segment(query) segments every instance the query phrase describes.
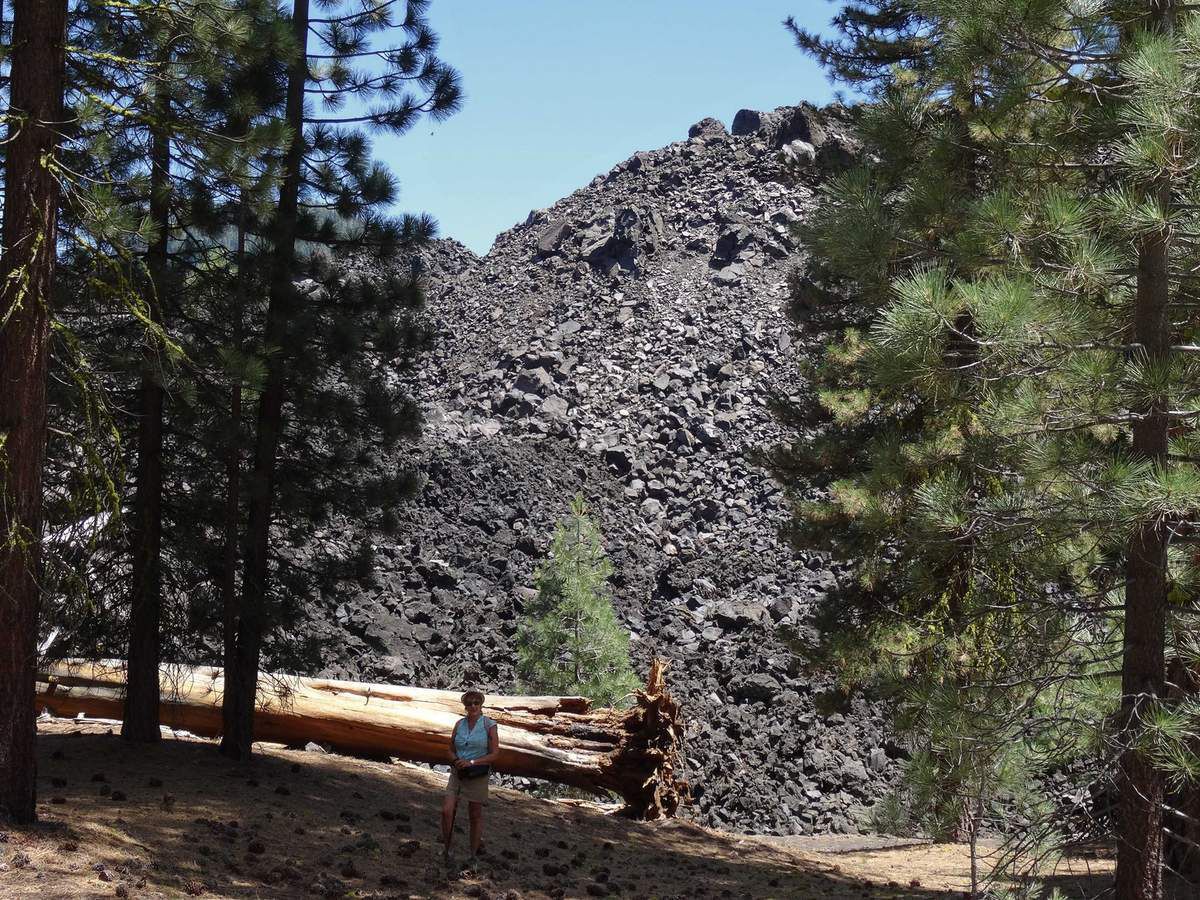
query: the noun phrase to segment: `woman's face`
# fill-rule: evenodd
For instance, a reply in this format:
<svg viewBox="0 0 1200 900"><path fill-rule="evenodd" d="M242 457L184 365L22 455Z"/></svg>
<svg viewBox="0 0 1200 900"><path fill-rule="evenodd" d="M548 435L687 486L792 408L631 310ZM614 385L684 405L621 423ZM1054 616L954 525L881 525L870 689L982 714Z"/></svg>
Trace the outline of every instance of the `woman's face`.
<svg viewBox="0 0 1200 900"><path fill-rule="evenodd" d="M480 714L482 707L482 701L474 699L464 701L464 704L463 704L468 716Z"/></svg>

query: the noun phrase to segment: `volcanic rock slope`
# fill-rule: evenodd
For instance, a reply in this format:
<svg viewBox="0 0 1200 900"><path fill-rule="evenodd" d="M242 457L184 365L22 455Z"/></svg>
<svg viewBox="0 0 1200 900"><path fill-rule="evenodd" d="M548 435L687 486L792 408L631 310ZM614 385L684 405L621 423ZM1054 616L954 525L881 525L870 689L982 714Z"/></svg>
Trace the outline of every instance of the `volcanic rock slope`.
<svg viewBox="0 0 1200 900"><path fill-rule="evenodd" d="M783 437L768 409L768 393L795 391L798 359L815 347L786 320L787 272L801 258L789 226L815 210L814 188L853 151L844 111L803 106L737 114L731 134L715 119L696 124L687 140L632 156L585 187L499 236L482 259L452 241L442 241L424 256L439 337L416 386L428 414L428 428L409 460L429 479L418 499L403 509L395 537L332 528L322 535L323 553L353 554L356 542L369 539L377 550L369 585L324 596L309 609L315 626L331 636L323 649L324 674L436 685L478 684L488 689L513 690L516 624L555 525L577 491L589 500L615 566L614 603L642 669L654 654L673 660L669 678L684 707L692 815L705 823L766 834L853 830L896 773L897 748L888 741L879 710L860 700L836 713L820 702L829 678L809 673L787 645L815 600L833 587L840 572L821 554L792 550L777 535L787 513L780 490L749 456Z"/></svg>

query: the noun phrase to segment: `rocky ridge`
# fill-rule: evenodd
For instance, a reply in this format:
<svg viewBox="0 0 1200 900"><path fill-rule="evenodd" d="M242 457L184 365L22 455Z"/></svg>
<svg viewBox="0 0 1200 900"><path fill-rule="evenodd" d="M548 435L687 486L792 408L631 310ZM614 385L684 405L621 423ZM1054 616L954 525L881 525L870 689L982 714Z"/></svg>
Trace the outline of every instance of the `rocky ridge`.
<svg viewBox="0 0 1200 900"><path fill-rule="evenodd" d="M614 602L642 668L655 653L674 661L669 678L684 707L693 816L707 824L761 833L853 832L896 774L900 749L889 740L880 708L858 697L845 708L828 707L829 676L808 671L790 647L815 601L835 587L841 570L823 554L792 549L777 536L787 513L782 493L750 456L784 437L767 406L770 395L797 391L798 362L816 343L787 321L787 273L800 257L790 226L816 214L815 188L855 152L848 112L804 106L737 113L731 134L714 118L693 125L687 140L631 156L574 193L499 236L482 259L453 241L440 241L423 256L439 338L415 385L429 416L424 438L407 459L428 478L419 499L402 509L395 536L364 532L345 522L292 553L351 557L364 542L374 549L373 569L360 585L329 590L308 603L309 632L330 635L321 652L322 674L434 685L478 684L487 689L512 690L515 626L554 527L577 490L585 493L602 529L615 567Z"/></svg>

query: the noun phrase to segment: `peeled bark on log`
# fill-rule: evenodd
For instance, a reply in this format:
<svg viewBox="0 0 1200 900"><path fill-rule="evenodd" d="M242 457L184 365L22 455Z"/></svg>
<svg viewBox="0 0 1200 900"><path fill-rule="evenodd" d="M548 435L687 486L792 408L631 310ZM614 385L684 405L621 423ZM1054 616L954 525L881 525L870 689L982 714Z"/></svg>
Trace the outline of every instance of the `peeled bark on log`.
<svg viewBox="0 0 1200 900"><path fill-rule="evenodd" d="M664 687L665 663L654 661L647 683L631 709L591 709L589 700L575 697L495 696L487 698L485 712L501 726L500 757L494 768L508 774L544 779L593 791L613 790L623 798L628 815L648 819L674 815L686 795L687 785L676 777L679 738L678 707ZM396 757L430 763L448 763L450 730L462 713L459 693L411 687L306 678L265 673L260 676L254 725L256 739L283 743L322 742L350 754ZM121 717L125 690L125 667L122 662L70 660L47 666L38 676L36 705L61 716ZM160 714L162 724L206 736L219 736L222 726L223 671L218 667L165 666L161 668L162 700Z"/></svg>

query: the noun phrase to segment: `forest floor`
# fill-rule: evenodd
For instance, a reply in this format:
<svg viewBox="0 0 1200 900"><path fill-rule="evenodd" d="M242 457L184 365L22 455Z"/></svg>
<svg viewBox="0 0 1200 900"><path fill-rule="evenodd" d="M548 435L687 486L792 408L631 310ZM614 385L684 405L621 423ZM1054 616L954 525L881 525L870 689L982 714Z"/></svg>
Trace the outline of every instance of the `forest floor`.
<svg viewBox="0 0 1200 900"><path fill-rule="evenodd" d="M194 738L166 739L156 746L132 746L122 742L111 724L65 720L39 721L39 825L0 833L0 898L184 897L279 898L295 897L484 898L511 900L608 896L631 898L828 898L832 900L912 900L961 896L969 875L967 848L869 837L749 838L710 830L679 821L641 824L604 813L593 804L541 800L493 786L485 820L484 858L474 871L462 866L466 852L465 811L460 809L455 861L449 868L443 863L437 825L446 776L415 765L379 763L264 744L251 766L232 763L216 754L213 742ZM1112 874L1109 860L1077 860L1047 881L1083 897L1099 894Z"/></svg>

